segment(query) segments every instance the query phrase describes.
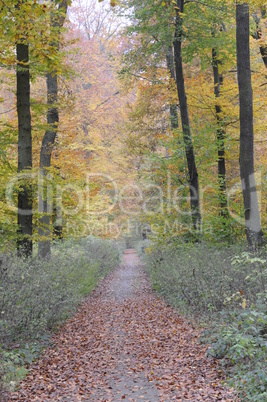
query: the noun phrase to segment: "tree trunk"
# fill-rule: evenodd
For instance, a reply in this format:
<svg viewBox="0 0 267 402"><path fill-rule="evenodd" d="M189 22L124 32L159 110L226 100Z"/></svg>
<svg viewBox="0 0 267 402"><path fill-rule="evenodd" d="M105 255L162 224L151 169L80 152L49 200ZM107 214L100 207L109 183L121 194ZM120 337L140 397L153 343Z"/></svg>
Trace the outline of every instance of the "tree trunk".
<svg viewBox="0 0 267 402"><path fill-rule="evenodd" d="M40 171L39 208L39 212L41 216L39 220L39 229L38 233L40 239L38 243L38 253L39 257L49 257L51 253L51 220L50 215L51 213L50 208L51 200L49 198L48 183L48 174L47 170L51 165L52 152L57 132L57 128L59 119L58 114L58 109L55 105L57 101L58 87L57 74L47 73L47 102L49 106L47 117L47 122L50 128L46 132L43 138L42 143L40 157ZM52 194L52 198L53 200L53 192Z"/></svg>
<svg viewBox="0 0 267 402"><path fill-rule="evenodd" d="M166 55L167 67L171 78L176 82L175 71L174 61L173 52L173 48L174 47L170 46L168 47L168 51ZM178 127L178 116L177 107L175 104L171 104L173 105L170 105L170 110L171 128L173 129L177 129Z"/></svg>
<svg viewBox="0 0 267 402"><path fill-rule="evenodd" d="M175 33L174 44L174 54L176 77L177 91L179 100L184 142L187 162L188 174L189 178L188 179L190 194L190 201L192 216L192 220L194 228L200 230L201 224L201 218L199 198L199 190L198 175L196 166L191 133L190 129L188 109L184 81L181 46L182 44L182 19L180 13L183 13L184 5L184 0L177 0L178 9L176 9Z"/></svg>
<svg viewBox="0 0 267 402"><path fill-rule="evenodd" d="M267 45L261 45L260 48L260 52L264 63L266 68L267 68Z"/></svg>
<svg viewBox="0 0 267 402"><path fill-rule="evenodd" d="M17 69L16 73L17 87L17 104L18 126L18 173L22 172L27 168L30 173L32 166L32 147L31 124L30 101L30 83L29 60L29 47L25 44L16 44L17 62ZM19 255L28 257L32 255L32 202L32 190L31 179L23 179L23 180L20 184L20 188L18 194L18 213L17 217L18 221L18 235L17 247Z"/></svg>
<svg viewBox="0 0 267 402"><path fill-rule="evenodd" d="M40 239L38 243L38 254L40 258L48 258L51 254L51 214L52 212L49 204L52 204L53 194L49 194L48 188L48 168L51 167L51 163L52 153L57 133L59 118L57 103L58 93L58 81L57 70L47 73L47 102L48 106L47 121L49 128L45 133L42 142L40 157L40 164L39 181L40 185L39 192L39 212L41 216L39 219L39 228L38 233ZM64 0L59 3L59 10L60 14L56 17L53 13L51 16L51 24L56 30L60 30L64 23L67 11L67 0ZM51 43L51 46L56 47L59 52L59 37L55 42ZM61 234L63 229L58 227L58 230ZM49 201L49 195L52 199Z"/></svg>
<svg viewBox="0 0 267 402"><path fill-rule="evenodd" d="M240 114L240 174L241 178L245 213L245 224L247 240L250 246L256 246L262 244L263 236L261 226L256 187L254 169L253 134L253 97L251 81L250 59L249 38L249 7L247 3L236 4L236 31L237 53L237 68L239 92Z"/></svg>
<svg viewBox="0 0 267 402"><path fill-rule="evenodd" d="M264 5L261 9L261 17L257 16L259 15L254 15L254 19L256 23L256 32L251 36L255 37L253 38L260 41L261 43L259 49L260 47L260 52L265 66L267 69L267 45L261 41L262 37L262 31L260 27L259 26L261 19L266 17L266 8Z"/></svg>
<svg viewBox="0 0 267 402"><path fill-rule="evenodd" d="M214 80L214 93L217 100L215 107L217 123L217 139L218 161L218 171L219 193L220 211L220 215L227 217L228 215L227 205L226 188L226 176L225 153L225 149L224 145L225 133L221 116L222 110L218 99L220 96L220 86L223 82L223 78L221 74L219 74L218 58L216 49L212 49L212 60Z"/></svg>

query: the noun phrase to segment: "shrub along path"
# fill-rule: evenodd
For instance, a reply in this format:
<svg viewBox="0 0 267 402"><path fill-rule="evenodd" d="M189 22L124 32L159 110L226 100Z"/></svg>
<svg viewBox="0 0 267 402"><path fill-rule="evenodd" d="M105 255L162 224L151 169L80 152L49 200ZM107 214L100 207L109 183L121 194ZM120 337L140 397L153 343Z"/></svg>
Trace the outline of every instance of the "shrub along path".
<svg viewBox="0 0 267 402"><path fill-rule="evenodd" d="M151 402L162 401L236 401L232 391L222 386L217 362L211 358L206 358L206 348L198 342L199 332L183 320L176 311L153 294L134 250L127 250L124 256L124 263L108 276L88 298L78 311L54 337L54 347L46 351L38 361L32 365L26 378L21 384L19 390L8 397L10 401L31 402L62 401L67 402L86 401L90 402L113 401L147 401Z"/></svg>

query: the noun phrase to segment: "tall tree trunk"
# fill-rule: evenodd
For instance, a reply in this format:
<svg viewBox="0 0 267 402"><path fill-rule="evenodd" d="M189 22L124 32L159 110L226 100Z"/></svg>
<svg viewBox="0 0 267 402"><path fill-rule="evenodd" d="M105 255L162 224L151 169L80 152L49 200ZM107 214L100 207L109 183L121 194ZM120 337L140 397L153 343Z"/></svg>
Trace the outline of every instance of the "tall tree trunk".
<svg viewBox="0 0 267 402"><path fill-rule="evenodd" d="M217 123L217 141L218 163L218 171L219 193L220 211L220 215L227 217L228 215L227 205L226 188L226 175L225 152L225 148L224 143L225 137L225 133L221 116L222 111L221 106L218 99L220 96L220 86L223 82L223 78L221 74L219 74L219 69L218 56L215 47L212 51L212 60L214 80L214 93L217 100L215 107Z"/></svg>
<svg viewBox="0 0 267 402"><path fill-rule="evenodd" d="M187 162L188 174L189 178L188 179L190 194L190 201L192 216L192 220L194 228L200 230L201 224L201 216L199 198L199 190L198 175L196 166L189 120L189 116L184 81L182 57L181 47L182 45L182 22L181 13L183 13L184 7L184 0L177 0L176 18L175 25L174 54L176 77L177 91L179 100L184 142Z"/></svg>
<svg viewBox="0 0 267 402"><path fill-rule="evenodd" d="M51 164L52 153L57 133L59 118L57 103L58 95L58 77L56 69L55 71L47 73L47 102L48 106L47 121L49 128L45 133L42 141L40 157L40 164L39 179L40 183L39 196L39 212L41 216L39 219L39 228L38 233L40 239L38 243L38 255L42 258L49 257L51 254L51 216L50 205L52 200L49 200L49 194L51 198L54 196L49 193L47 184L48 180L48 170ZM58 32L58 37L60 34L59 30L63 27L67 11L67 0L64 0L60 2L58 7L60 14L56 16L52 13L51 18L51 24ZM59 37L55 42L51 43L51 46L56 47L59 52Z"/></svg>
<svg viewBox="0 0 267 402"><path fill-rule="evenodd" d="M262 244L263 238L261 227L254 170L253 132L253 97L251 81L250 59L249 38L249 8L248 3L236 4L236 31L237 53L237 68L239 92L240 114L240 172L242 185L245 215L245 224L247 240L250 246L254 246Z"/></svg>
<svg viewBox="0 0 267 402"><path fill-rule="evenodd" d="M52 200L49 200L49 195L53 197L53 192L51 195L48 190L48 174L47 170L51 165L52 152L57 132L57 128L59 119L58 114L58 109L56 105L58 90L57 74L47 73L47 102L49 106L47 117L47 121L49 128L45 133L42 141L40 157L40 180L39 203L39 212L41 216L39 219L39 232L38 253L39 257L48 257L51 253L51 216L50 205Z"/></svg>
<svg viewBox="0 0 267 402"><path fill-rule="evenodd" d="M32 147L31 124L30 101L30 82L29 59L29 47L25 44L16 44L17 64L16 78L17 82L17 104L18 126L18 173L22 172L26 169L32 169ZM18 254L28 257L32 255L32 200L32 188L31 181L29 179L23 179L18 194L18 213L17 217L18 221L19 233L17 244Z"/></svg>
<svg viewBox="0 0 267 402"><path fill-rule="evenodd" d="M169 45L168 50L166 56L167 66L170 76L174 81L175 82L176 82L175 71L174 59L173 54L173 47ZM171 104L170 106L170 110L171 128L173 129L177 129L178 127L178 116L177 107L175 104Z"/></svg>

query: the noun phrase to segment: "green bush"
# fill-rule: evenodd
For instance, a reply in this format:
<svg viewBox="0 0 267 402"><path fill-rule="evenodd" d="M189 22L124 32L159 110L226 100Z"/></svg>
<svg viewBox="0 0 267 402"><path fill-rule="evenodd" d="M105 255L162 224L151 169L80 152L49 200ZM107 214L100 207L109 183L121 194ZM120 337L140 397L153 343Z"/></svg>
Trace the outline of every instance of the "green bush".
<svg viewBox="0 0 267 402"><path fill-rule="evenodd" d="M267 293L265 297L261 296L256 305L248 309L244 309L241 311L225 312L221 315L221 319L218 323L217 330L213 339L213 343L209 351L212 356L223 359L224 364L230 361L231 367L231 379L230 384L239 389L242 400L255 401L267 401L267 309L266 305L267 299Z"/></svg>
<svg viewBox="0 0 267 402"><path fill-rule="evenodd" d="M202 316L206 314L209 316L214 312L221 311L228 308L241 307L245 298L248 307L251 303L255 303L260 293L264 290L264 283L266 280L266 264L265 259L255 258L250 258L247 252L242 253L241 249L236 247L231 247L219 249L207 244L199 244L182 244L170 245L162 249L158 249L149 248L144 258L148 272L152 280L152 285L158 292L163 294L171 303L194 313Z"/></svg>
<svg viewBox="0 0 267 402"><path fill-rule="evenodd" d="M5 368L7 378L20 378L25 372L24 364L30 363L40 352L41 345L47 344L50 332L54 330L70 316L81 302L107 273L118 265L120 258L120 253L114 242L106 240L102 240L89 237L81 240L70 240L56 243L52 250L52 257L48 260L42 260L35 258L28 260L24 260L12 255L5 255L2 259L0 283L0 351Z"/></svg>
<svg viewBox="0 0 267 402"><path fill-rule="evenodd" d="M266 250L264 249L255 254L243 250L238 246L220 248L204 243L194 244L180 243L167 245L163 248L153 247L148 248L144 258L154 289L162 295L172 304L184 313L191 314L192 318L204 322L210 327L206 332L212 345L208 353L220 359L222 363L229 370L230 384L239 389L241 400L256 401L267 401L267 352L267 302L266 283L267 275Z"/></svg>
<svg viewBox="0 0 267 402"><path fill-rule="evenodd" d="M33 259L29 261L20 259L14 256L7 256L2 266L2 277L0 287L0 311L1 315L0 326L1 342L17 342L20 337L24 338L35 336L53 328L73 312L83 297L87 295L96 285L100 278L104 277L108 271L114 268L119 263L119 254L112 242L90 238L79 241L66 241L58 244L54 247L51 259L47 260Z"/></svg>

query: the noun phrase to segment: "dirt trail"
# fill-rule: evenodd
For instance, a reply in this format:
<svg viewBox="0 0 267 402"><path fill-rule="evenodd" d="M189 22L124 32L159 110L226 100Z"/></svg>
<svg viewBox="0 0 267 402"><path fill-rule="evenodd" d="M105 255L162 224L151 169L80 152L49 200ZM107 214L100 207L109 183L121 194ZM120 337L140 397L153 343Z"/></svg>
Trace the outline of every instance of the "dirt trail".
<svg viewBox="0 0 267 402"><path fill-rule="evenodd" d="M164 401L236 401L231 390L222 387L219 378L217 362L206 357L206 348L198 342L198 332L183 321L174 310L153 294L134 250L126 250L123 259L123 264L106 278L82 305L74 317L67 322L60 332L54 336L54 347L46 351L42 357L31 368L27 377L22 383L18 391L10 396L10 401L31 402L38 401L43 402L50 401L75 402L80 401L93 402L116 401L147 401L151 402Z"/></svg>

